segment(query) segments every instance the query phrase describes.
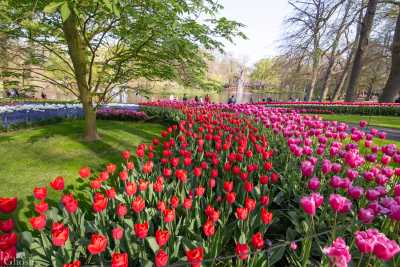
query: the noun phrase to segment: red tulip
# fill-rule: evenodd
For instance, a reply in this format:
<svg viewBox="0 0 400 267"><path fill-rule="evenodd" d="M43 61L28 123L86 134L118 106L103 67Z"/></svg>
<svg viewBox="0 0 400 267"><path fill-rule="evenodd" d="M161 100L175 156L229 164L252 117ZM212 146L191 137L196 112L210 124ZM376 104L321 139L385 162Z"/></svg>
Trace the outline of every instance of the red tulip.
<svg viewBox="0 0 400 267"><path fill-rule="evenodd" d="M249 248L247 244L245 243L237 243L235 249L236 254L240 259L244 260L248 258L249 252Z"/></svg>
<svg viewBox="0 0 400 267"><path fill-rule="evenodd" d="M279 175L276 173L272 173L271 175L271 179L272 183L277 183L279 180Z"/></svg>
<svg viewBox="0 0 400 267"><path fill-rule="evenodd" d="M205 192L205 188L201 186L197 186L199 187L196 187L195 192L196 192L196 196L203 196Z"/></svg>
<svg viewBox="0 0 400 267"><path fill-rule="evenodd" d="M131 203L131 207L134 212L136 213L140 213L145 207L145 202L142 198L141 196L137 196Z"/></svg>
<svg viewBox="0 0 400 267"><path fill-rule="evenodd" d="M0 198L0 212L8 214L9 213L11 213L16 209L17 205L17 198L15 197L11 197L13 198Z"/></svg>
<svg viewBox="0 0 400 267"><path fill-rule="evenodd" d="M103 182L109 179L109 173L108 171L104 171L100 173L98 180L101 182Z"/></svg>
<svg viewBox="0 0 400 267"><path fill-rule="evenodd" d="M121 227L117 227L113 229L112 232L112 236L114 240L118 240L122 239L124 231Z"/></svg>
<svg viewBox="0 0 400 267"><path fill-rule="evenodd" d="M50 182L50 186L55 190L58 191L62 191L64 188L64 178L60 176L59 176L54 179L54 180Z"/></svg>
<svg viewBox="0 0 400 267"><path fill-rule="evenodd" d="M237 208L235 213L237 218L239 219L237 220L241 220L243 221L247 219L248 213L248 212L247 208L243 208L239 207Z"/></svg>
<svg viewBox="0 0 400 267"><path fill-rule="evenodd" d="M147 161L143 166L142 171L144 172L142 173L148 174L152 171L154 164L152 161Z"/></svg>
<svg viewBox="0 0 400 267"><path fill-rule="evenodd" d="M90 243L88 246L88 250L92 255L96 255L100 254L106 250L108 244L108 240L107 239L104 235L98 234L92 234Z"/></svg>
<svg viewBox="0 0 400 267"><path fill-rule="evenodd" d="M148 231L148 225L147 221L141 224L135 224L134 227L135 234L138 238L143 239L147 237Z"/></svg>
<svg viewBox="0 0 400 267"><path fill-rule="evenodd" d="M80 267L81 265L80 261L78 260L75 261L71 263L66 264L65 263L63 267Z"/></svg>
<svg viewBox="0 0 400 267"><path fill-rule="evenodd" d="M177 196L172 196L170 202L171 207L175 209L176 208L177 208L179 204L179 200Z"/></svg>
<svg viewBox="0 0 400 267"><path fill-rule="evenodd" d="M233 190L233 186L234 186L232 181L225 181L223 186L225 191L227 192L231 192Z"/></svg>
<svg viewBox="0 0 400 267"><path fill-rule="evenodd" d="M131 154L130 150L124 150L126 151L122 151L121 154L122 158L126 160L128 160L130 158Z"/></svg>
<svg viewBox="0 0 400 267"><path fill-rule="evenodd" d="M153 191L158 193L162 192L163 188L163 183L158 181L157 180L154 184L153 182Z"/></svg>
<svg viewBox="0 0 400 267"><path fill-rule="evenodd" d="M1 250L0 257L0 266L4 266L13 263L16 257L16 247L14 246L2 251Z"/></svg>
<svg viewBox="0 0 400 267"><path fill-rule="evenodd" d="M113 267L128 267L128 254L126 253L121 253L115 252L112 254L112 258L111 265Z"/></svg>
<svg viewBox="0 0 400 267"><path fill-rule="evenodd" d="M272 220L273 216L271 212L269 212L264 208L262 208L261 211L261 218L264 224L270 224Z"/></svg>
<svg viewBox="0 0 400 267"><path fill-rule="evenodd" d="M111 189L106 190L106 194L109 199L115 199L116 195L116 192L114 188L109 188Z"/></svg>
<svg viewBox="0 0 400 267"><path fill-rule="evenodd" d="M47 211L48 209L48 204L43 200L39 203L34 203L35 211L40 214L41 214Z"/></svg>
<svg viewBox="0 0 400 267"><path fill-rule="evenodd" d="M261 232L259 232L255 233L252 237L252 243L253 247L257 250L258 249L262 249L264 246L264 241L263 236Z"/></svg>
<svg viewBox="0 0 400 267"><path fill-rule="evenodd" d="M108 200L104 195L100 193L96 193L93 200L93 210L96 212L101 212L107 208Z"/></svg>
<svg viewBox="0 0 400 267"><path fill-rule="evenodd" d="M215 227L213 221L209 220L207 220L205 224L203 226L203 231L205 235L205 236L209 237L214 235L215 231Z"/></svg>
<svg viewBox="0 0 400 267"><path fill-rule="evenodd" d="M139 191L142 191L140 192L146 191L148 187L149 181L143 180L145 179L140 179L139 182Z"/></svg>
<svg viewBox="0 0 400 267"><path fill-rule="evenodd" d="M10 218L5 220L0 220L0 231L5 232L11 232L14 228L14 223L13 219Z"/></svg>
<svg viewBox="0 0 400 267"><path fill-rule="evenodd" d="M201 176L202 172L202 171L201 167L196 167L193 169L193 173L195 177L197 177Z"/></svg>
<svg viewBox="0 0 400 267"><path fill-rule="evenodd" d="M169 258L168 254L163 250L161 248L155 255L155 263L156 267L163 267L167 266Z"/></svg>
<svg viewBox="0 0 400 267"><path fill-rule="evenodd" d="M126 166L128 170L130 170L134 169L135 166L133 162L127 162L127 165Z"/></svg>
<svg viewBox="0 0 400 267"><path fill-rule="evenodd" d="M260 197L260 203L265 206L268 206L269 204L269 202L270 200L268 195L264 195Z"/></svg>
<svg viewBox="0 0 400 267"><path fill-rule="evenodd" d="M248 210L250 212L255 209L256 205L256 201L253 199L249 197L246 197L245 202L245 206Z"/></svg>
<svg viewBox="0 0 400 267"><path fill-rule="evenodd" d="M128 196L132 196L132 195L136 194L137 190L137 186L136 183L132 182L127 182L125 186L125 190Z"/></svg>
<svg viewBox="0 0 400 267"><path fill-rule="evenodd" d="M76 199L74 199L73 195L72 197L72 193L71 195L64 195L62 198L61 202L63 203L64 207L67 211L69 213L75 213L78 207L78 203Z"/></svg>
<svg viewBox="0 0 400 267"><path fill-rule="evenodd" d="M129 176L127 171L124 170L119 173L119 177L121 180L122 181L126 181L128 179L128 175Z"/></svg>
<svg viewBox="0 0 400 267"><path fill-rule="evenodd" d="M183 169L178 169L175 171L175 175L177 179L183 183L186 183L187 181L187 171Z"/></svg>
<svg viewBox="0 0 400 267"><path fill-rule="evenodd" d="M107 164L106 168L107 172L111 174L115 172L116 168L116 165L112 163L108 163L110 164Z"/></svg>
<svg viewBox="0 0 400 267"><path fill-rule="evenodd" d="M226 194L226 201L230 204L234 203L236 199L236 193L234 192L230 192Z"/></svg>
<svg viewBox="0 0 400 267"><path fill-rule="evenodd" d="M31 225L34 230L38 230L40 231L44 229L46 225L46 219L47 219L45 215L43 214L40 215L36 217L30 218L29 221Z"/></svg>
<svg viewBox="0 0 400 267"><path fill-rule="evenodd" d="M90 187L94 190L100 189L102 185L102 183L101 179L98 178L90 182Z"/></svg>
<svg viewBox="0 0 400 267"><path fill-rule="evenodd" d="M116 212L117 216L122 217L123 217L127 214L128 210L126 206L123 204L119 204L116 208Z"/></svg>
<svg viewBox="0 0 400 267"><path fill-rule="evenodd" d="M157 210L161 212L163 212L166 208L166 206L165 202L164 202L160 200L160 201L157 202Z"/></svg>
<svg viewBox="0 0 400 267"><path fill-rule="evenodd" d="M164 218L164 222L169 223L173 221L174 221L175 217L175 210L167 209L166 208L163 212Z"/></svg>
<svg viewBox="0 0 400 267"><path fill-rule="evenodd" d="M186 209L191 209L193 201L192 198L185 198L183 202L183 207Z"/></svg>
<svg viewBox="0 0 400 267"><path fill-rule="evenodd" d="M157 243L161 248L163 246L168 242L169 238L169 234L168 230L164 230L158 229L155 234L156 241Z"/></svg>
<svg viewBox="0 0 400 267"><path fill-rule="evenodd" d="M263 185L268 184L269 178L267 175L263 175L259 177L260 181L260 185L261 184Z"/></svg>
<svg viewBox="0 0 400 267"><path fill-rule="evenodd" d="M14 233L6 233L4 234L0 234L0 251L3 251L12 247L16 246L17 240L17 235Z"/></svg>
<svg viewBox="0 0 400 267"><path fill-rule="evenodd" d="M91 176L91 171L89 167L82 167L79 172L80 177L83 178L87 178Z"/></svg>
<svg viewBox="0 0 400 267"><path fill-rule="evenodd" d="M39 200L43 200L45 199L47 195L47 191L46 187L35 187L33 193L34 197Z"/></svg>
<svg viewBox="0 0 400 267"><path fill-rule="evenodd" d="M191 250L189 250L185 252L186 254L187 260L192 267L200 267L203 259L204 250L202 247L198 247Z"/></svg>
<svg viewBox="0 0 400 267"><path fill-rule="evenodd" d="M52 233L52 241L55 247L56 246L63 247L68 239L69 237L69 228L65 226L61 223L54 223L52 226L51 235Z"/></svg>

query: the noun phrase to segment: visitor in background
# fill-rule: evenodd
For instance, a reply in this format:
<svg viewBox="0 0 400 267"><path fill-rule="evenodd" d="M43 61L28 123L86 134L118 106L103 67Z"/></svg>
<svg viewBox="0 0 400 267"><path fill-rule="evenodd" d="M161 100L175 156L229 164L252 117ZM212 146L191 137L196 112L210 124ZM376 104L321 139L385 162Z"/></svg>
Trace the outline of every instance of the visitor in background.
<svg viewBox="0 0 400 267"><path fill-rule="evenodd" d="M41 95L42 99L47 99L47 95L42 91Z"/></svg>
<svg viewBox="0 0 400 267"><path fill-rule="evenodd" d="M395 103L400 103L400 95L395 101Z"/></svg>
<svg viewBox="0 0 400 267"><path fill-rule="evenodd" d="M203 103L204 102L202 97L200 97L200 103Z"/></svg>
<svg viewBox="0 0 400 267"><path fill-rule="evenodd" d="M236 102L236 100L233 94L228 100L228 104L235 104Z"/></svg>
<svg viewBox="0 0 400 267"><path fill-rule="evenodd" d="M194 102L199 102L199 97L196 95L194 99L196 101Z"/></svg>
<svg viewBox="0 0 400 267"><path fill-rule="evenodd" d="M252 95L250 98L250 104L253 104L254 102Z"/></svg>
<svg viewBox="0 0 400 267"><path fill-rule="evenodd" d="M169 98L170 101L173 101L174 99L174 95L171 94Z"/></svg>
<svg viewBox="0 0 400 267"><path fill-rule="evenodd" d="M186 92L183 96L182 100L185 101L187 101L187 97Z"/></svg>
<svg viewBox="0 0 400 267"><path fill-rule="evenodd" d="M205 97L205 101L206 103L210 103L210 97L208 93Z"/></svg>

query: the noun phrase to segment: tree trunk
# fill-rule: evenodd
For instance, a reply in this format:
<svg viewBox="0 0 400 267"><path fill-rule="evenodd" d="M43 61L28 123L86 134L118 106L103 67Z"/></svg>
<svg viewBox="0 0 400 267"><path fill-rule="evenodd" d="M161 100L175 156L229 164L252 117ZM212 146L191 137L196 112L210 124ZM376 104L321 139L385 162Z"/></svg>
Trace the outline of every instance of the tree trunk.
<svg viewBox="0 0 400 267"><path fill-rule="evenodd" d="M306 101L312 101L313 96L317 81L318 77L318 73L320 58L319 38L318 36L319 32L315 33L314 42L313 62L312 67L312 75L310 87L307 94L307 98Z"/></svg>
<svg viewBox="0 0 400 267"><path fill-rule="evenodd" d="M348 68L345 68L345 69L342 74L340 78L339 83L337 83L335 90L332 97L332 101L337 101L343 94L343 89L345 86L348 80L348 74L349 76Z"/></svg>
<svg viewBox="0 0 400 267"><path fill-rule="evenodd" d="M336 60L337 54L337 50L341 36L342 36L344 28L345 28L346 20L352 4L352 1L348 0L345 9L345 13L344 13L338 29L333 43L332 45L332 49L329 57L328 66L324 77L321 96L320 101L324 101L325 100L329 90L329 85L331 77L333 67Z"/></svg>
<svg viewBox="0 0 400 267"><path fill-rule="evenodd" d="M99 139L96 126L96 112L93 106L93 97L88 84L89 63L88 58L88 49L82 35L78 29L77 17L72 8L69 16L63 23L63 32L68 45L68 52L73 65L75 77L79 92L79 96L83 106L85 117L85 126L84 139L87 141L93 141Z"/></svg>
<svg viewBox="0 0 400 267"><path fill-rule="evenodd" d="M395 33L393 38L392 49L392 60L390 73L388 79L381 95L378 102L394 102L397 96L400 92L400 11L396 23ZM400 10L400 5L399 8Z"/></svg>
<svg viewBox="0 0 400 267"><path fill-rule="evenodd" d="M355 101L356 95L356 89L358 82L362 66L362 62L364 53L367 48L368 44L369 36L372 28L378 0L369 0L365 16L364 16L361 27L360 36L352 68L346 93L345 101L351 102Z"/></svg>
<svg viewBox="0 0 400 267"><path fill-rule="evenodd" d="M365 98L366 102L367 101L371 100L373 91L373 85L374 81L372 80L371 80L368 86L368 89L367 94Z"/></svg>
<svg viewBox="0 0 400 267"><path fill-rule="evenodd" d="M2 87L4 96L6 96L6 92L9 88L8 87L8 81L7 83L8 78L6 73L7 71L9 61L8 56L7 47L8 49L8 38L6 34L0 32L0 79L2 83Z"/></svg>

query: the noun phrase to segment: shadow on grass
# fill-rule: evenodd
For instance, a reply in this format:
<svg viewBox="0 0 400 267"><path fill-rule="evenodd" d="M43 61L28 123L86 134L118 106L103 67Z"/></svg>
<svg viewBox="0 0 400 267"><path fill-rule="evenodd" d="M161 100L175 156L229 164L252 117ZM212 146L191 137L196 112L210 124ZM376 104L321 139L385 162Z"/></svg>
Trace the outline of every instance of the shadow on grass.
<svg viewBox="0 0 400 267"><path fill-rule="evenodd" d="M65 122L53 125L42 126L42 128L26 129L13 133L16 137L19 133L18 139L29 146L37 142L49 140L53 137L63 137L81 145L81 149L85 148L98 158L98 162L89 164L94 172L104 170L104 163L111 162L117 163L121 161L120 154L121 150L126 149L134 149L139 142L151 142L152 138L157 137L164 126L156 123L139 122L99 121L98 128L102 139L94 142L86 142L82 139L84 122L82 121L65 121ZM37 215L34 210L33 202L39 202L34 200L32 196L19 196L18 203L18 208L16 214L22 230L30 229L29 223L26 219ZM77 178L74 183L66 188L66 191L73 192L82 208L83 205L85 210L90 210L91 208L85 192L88 187L88 182ZM66 153L61 153L51 154L51 151L41 151L44 153L38 153L34 156L45 163L54 158L54 163L70 160L74 150L70 150ZM50 207L59 207L60 195L49 192L49 196L46 200ZM0 136L0 142L12 141L14 136L12 135ZM35 185L27 181L27 186L31 187L32 192ZM68 145L68 140L66 144L59 143L61 148ZM61 142L66 139L60 139ZM30 130L31 133L25 132ZM84 161L81 166L85 165Z"/></svg>

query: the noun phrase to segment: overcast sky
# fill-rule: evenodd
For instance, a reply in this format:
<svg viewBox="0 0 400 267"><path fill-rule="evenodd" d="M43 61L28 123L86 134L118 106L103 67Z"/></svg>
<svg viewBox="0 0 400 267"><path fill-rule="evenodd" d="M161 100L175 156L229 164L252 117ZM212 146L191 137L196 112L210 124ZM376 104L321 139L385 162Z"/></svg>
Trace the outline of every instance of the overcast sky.
<svg viewBox="0 0 400 267"><path fill-rule="evenodd" d="M248 64L252 64L261 58L268 56L272 56L277 54L277 42L282 35L283 27L283 21L289 10L289 6L286 0L218 0L225 8L219 13L221 15L245 24L247 26L242 30L247 36L249 40L236 40L236 44L227 44L225 50L233 54L235 57L247 59Z"/></svg>

